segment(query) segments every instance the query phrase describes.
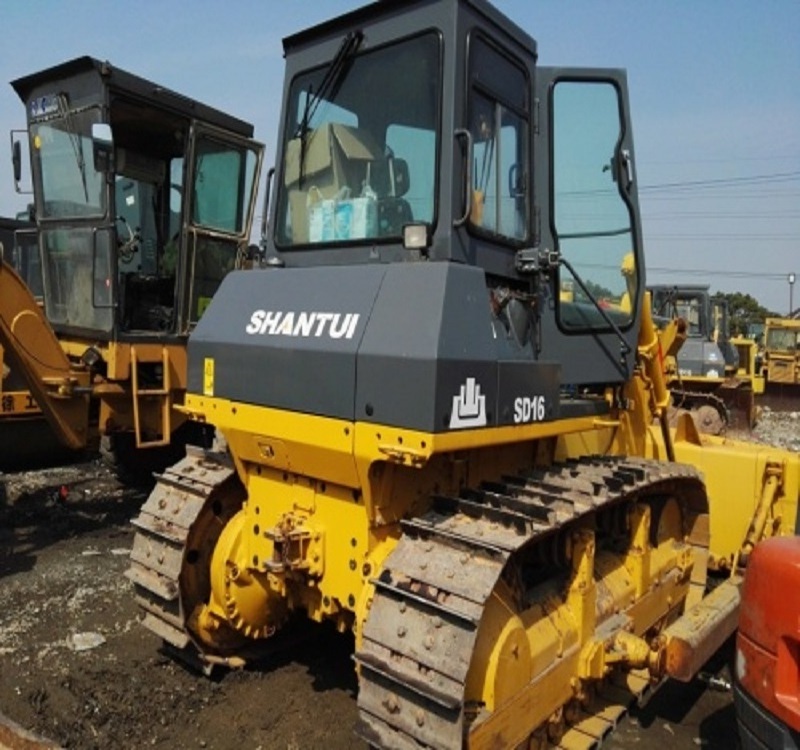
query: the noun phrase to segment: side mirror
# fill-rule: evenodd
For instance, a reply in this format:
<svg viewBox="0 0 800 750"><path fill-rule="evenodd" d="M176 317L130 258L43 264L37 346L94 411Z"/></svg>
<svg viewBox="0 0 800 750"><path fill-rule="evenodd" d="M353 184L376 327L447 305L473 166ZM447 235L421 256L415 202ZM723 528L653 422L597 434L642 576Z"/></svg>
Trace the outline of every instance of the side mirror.
<svg viewBox="0 0 800 750"><path fill-rule="evenodd" d="M109 123L94 123L92 127L93 163L95 171L103 173L113 171L114 167L114 147L112 131Z"/></svg>
<svg viewBox="0 0 800 750"><path fill-rule="evenodd" d="M12 149L13 176L16 184L19 184L22 178L21 142L17 140L13 142Z"/></svg>
<svg viewBox="0 0 800 750"><path fill-rule="evenodd" d="M28 130L13 129L9 132L11 133L13 177L15 191L19 194L33 194L31 179L30 168L31 164L29 156L30 143L29 139ZM25 147L25 157L23 157L23 144Z"/></svg>

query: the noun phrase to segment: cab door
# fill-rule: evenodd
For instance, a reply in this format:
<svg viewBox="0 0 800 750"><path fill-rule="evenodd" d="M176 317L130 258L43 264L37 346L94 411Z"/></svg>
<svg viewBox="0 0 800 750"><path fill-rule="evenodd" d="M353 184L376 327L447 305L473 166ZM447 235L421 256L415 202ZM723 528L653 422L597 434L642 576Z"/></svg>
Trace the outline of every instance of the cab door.
<svg viewBox="0 0 800 750"><path fill-rule="evenodd" d="M181 210L182 224L180 256L181 286L179 290L182 330L187 331L197 322L227 273L242 266L250 236L263 154L263 145L249 139L235 136L206 125L194 124L190 136L189 158L185 169L184 192Z"/></svg>
<svg viewBox="0 0 800 750"><path fill-rule="evenodd" d="M535 88L538 117L534 146L535 200L539 219L538 248L540 283L544 293L541 317L540 355L542 359L560 361L564 384L577 386L621 382L630 378L635 361L640 304L644 278L641 231L631 127L625 73L621 70L537 68Z"/></svg>

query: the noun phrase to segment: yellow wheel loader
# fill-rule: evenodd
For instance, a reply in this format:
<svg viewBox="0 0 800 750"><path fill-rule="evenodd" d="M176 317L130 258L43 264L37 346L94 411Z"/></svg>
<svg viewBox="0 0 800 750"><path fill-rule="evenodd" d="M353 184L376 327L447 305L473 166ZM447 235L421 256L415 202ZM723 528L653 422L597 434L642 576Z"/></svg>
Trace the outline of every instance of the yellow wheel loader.
<svg viewBox="0 0 800 750"><path fill-rule="evenodd" d="M30 156L35 232L38 243L38 290L30 288L31 276L18 276L7 262L0 267L0 343L6 363L24 383L61 443L76 450L103 436L116 457L134 467L143 455L153 456L196 431L181 411L186 387L186 340L226 272L246 265L250 230L263 149L253 139L252 125L94 58L81 57L11 82L27 111L27 130L12 132L15 181L19 190L25 142Z"/></svg>
<svg viewBox="0 0 800 750"><path fill-rule="evenodd" d="M593 747L605 738L631 703L670 676L687 681L734 630L739 602L739 569L762 536L796 533L800 462L795 454L700 435L687 415L671 431L658 336L647 297L632 132L624 71L539 67L535 40L484 0L423 0L371 5L284 39L286 74L264 270L228 274L189 339L186 411L195 420L215 424L226 440L226 453L194 449L162 475L137 519L129 572L148 628L180 652L206 665L241 663L252 649L304 617L354 631L359 682L357 734L373 747L391 748Z"/></svg>

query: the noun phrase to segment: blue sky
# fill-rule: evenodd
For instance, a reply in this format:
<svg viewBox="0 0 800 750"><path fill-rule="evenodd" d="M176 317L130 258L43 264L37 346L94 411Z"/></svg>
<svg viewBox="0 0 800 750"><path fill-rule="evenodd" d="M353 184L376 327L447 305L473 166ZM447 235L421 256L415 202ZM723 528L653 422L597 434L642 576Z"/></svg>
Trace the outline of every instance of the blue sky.
<svg viewBox="0 0 800 750"><path fill-rule="evenodd" d="M496 5L537 39L541 64L628 68L649 281L653 283L710 283L713 290L747 292L776 312L786 313L789 302L788 272L798 274L793 303L800 307L800 2L793 0L675 0L668 2L621 0L496 0ZM0 48L0 136L5 138L6 157L0 148L0 215L14 215L27 201L13 191L8 130L24 127L24 111L8 81L86 53L252 122L267 151L267 167L273 163L283 73L281 37L361 5L357 0L326 0L322 2L261 0L123 3L116 0L5 0L3 7L3 44Z"/></svg>

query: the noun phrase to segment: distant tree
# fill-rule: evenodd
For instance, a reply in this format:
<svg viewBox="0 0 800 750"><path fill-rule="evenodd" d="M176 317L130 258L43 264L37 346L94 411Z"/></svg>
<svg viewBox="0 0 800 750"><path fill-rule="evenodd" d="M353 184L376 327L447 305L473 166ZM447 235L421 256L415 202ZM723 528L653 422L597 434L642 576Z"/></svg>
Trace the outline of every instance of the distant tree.
<svg viewBox="0 0 800 750"><path fill-rule="evenodd" d="M614 292L603 286L590 280L586 280L585 283L587 288L592 295L598 302L602 300L611 300L615 298ZM588 298L577 283L574 285L575 293L575 299L578 301L588 301Z"/></svg>
<svg viewBox="0 0 800 750"><path fill-rule="evenodd" d="M773 317L779 315L764 307L754 298L750 294L737 293L719 293L715 295L727 299L730 318L731 335L747 334L752 324L762 324L767 317Z"/></svg>

